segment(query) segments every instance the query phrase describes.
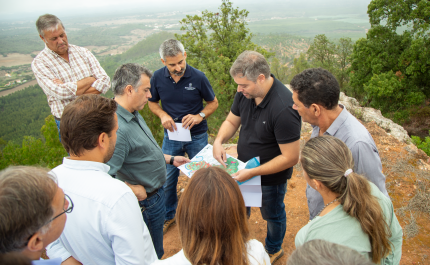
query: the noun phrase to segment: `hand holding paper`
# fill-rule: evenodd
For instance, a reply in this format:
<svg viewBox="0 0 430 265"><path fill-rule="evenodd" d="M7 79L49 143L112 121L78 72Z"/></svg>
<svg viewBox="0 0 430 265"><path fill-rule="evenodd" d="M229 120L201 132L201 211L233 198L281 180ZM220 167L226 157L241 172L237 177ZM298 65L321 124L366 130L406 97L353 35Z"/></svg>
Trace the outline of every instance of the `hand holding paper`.
<svg viewBox="0 0 430 265"><path fill-rule="evenodd" d="M167 133L168 131L169 140L180 141L184 141L184 142L188 141L192 141L191 138L190 130L185 128L183 128L181 123L175 123L177 130L176 130L172 132L168 130Z"/></svg>

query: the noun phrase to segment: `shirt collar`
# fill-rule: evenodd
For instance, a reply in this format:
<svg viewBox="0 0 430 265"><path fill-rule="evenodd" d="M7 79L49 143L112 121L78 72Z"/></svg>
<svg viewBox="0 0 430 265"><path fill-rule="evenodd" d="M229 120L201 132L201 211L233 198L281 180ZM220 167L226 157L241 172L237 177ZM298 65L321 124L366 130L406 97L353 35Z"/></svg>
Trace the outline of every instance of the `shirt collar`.
<svg viewBox="0 0 430 265"><path fill-rule="evenodd" d="M187 63L186 66L185 72L183 76L180 78L185 77L190 77L191 75L191 70L189 65ZM164 76L168 78L171 77L170 73L166 65L164 68Z"/></svg>
<svg viewBox="0 0 430 265"><path fill-rule="evenodd" d="M103 163L91 161L75 160L65 157L63 159L63 165L68 168L80 170L90 170L99 171L103 172L108 173L111 167Z"/></svg>
<svg viewBox="0 0 430 265"><path fill-rule="evenodd" d="M275 86L276 78L272 75L274 74L270 74L270 75L273 79L273 83L271 87L260 104L259 103L258 107L263 108L265 108L270 100L272 91L274 90L273 87Z"/></svg>
<svg viewBox="0 0 430 265"><path fill-rule="evenodd" d="M342 108L344 108L343 109L336 119L334 121L327 130L326 133L333 136L334 135L335 135L338 130L342 125L348 117L348 112L345 107L341 104L338 105Z"/></svg>
<svg viewBox="0 0 430 265"><path fill-rule="evenodd" d="M131 113L120 105L118 103L117 106L117 115L119 115L125 120L128 122L130 122L135 116L137 111Z"/></svg>

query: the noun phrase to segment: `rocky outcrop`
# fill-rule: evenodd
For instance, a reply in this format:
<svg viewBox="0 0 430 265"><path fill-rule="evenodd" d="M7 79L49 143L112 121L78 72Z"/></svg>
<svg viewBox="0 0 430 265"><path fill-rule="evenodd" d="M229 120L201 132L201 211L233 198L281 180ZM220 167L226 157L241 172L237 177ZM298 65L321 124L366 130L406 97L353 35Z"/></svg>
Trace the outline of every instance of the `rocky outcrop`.
<svg viewBox="0 0 430 265"><path fill-rule="evenodd" d="M360 106L358 101L354 98L348 97L342 91L340 94L340 104L344 105L350 113L359 119L365 122L369 122L374 121L379 127L383 128L386 132L394 137L400 141L409 144L411 143L411 139L408 134L406 130L401 126L395 123L391 120L382 116L381 111L373 108L363 107Z"/></svg>

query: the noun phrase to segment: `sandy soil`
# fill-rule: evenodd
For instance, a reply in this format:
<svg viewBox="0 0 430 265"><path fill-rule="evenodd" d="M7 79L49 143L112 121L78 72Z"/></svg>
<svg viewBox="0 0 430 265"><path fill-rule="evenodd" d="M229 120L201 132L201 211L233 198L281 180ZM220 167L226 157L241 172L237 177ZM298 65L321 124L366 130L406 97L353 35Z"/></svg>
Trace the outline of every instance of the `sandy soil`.
<svg viewBox="0 0 430 265"><path fill-rule="evenodd" d="M37 84L37 82L36 80L32 80L22 85L15 87L15 88L2 91L0 91L0 97L6 96L14 92L24 89L29 86L31 86Z"/></svg>
<svg viewBox="0 0 430 265"><path fill-rule="evenodd" d="M374 123L367 123L365 125L373 137L380 153L383 164L383 170L387 177L387 186L395 208L400 223L404 229L404 235L407 225L412 222L409 217L409 213L405 215L399 215L398 209L408 204L409 200L415 196L417 192L416 184L422 181L430 182L429 180L418 179L417 175L423 170L420 167L421 161L428 161L429 158L422 153L418 153L412 156L405 150L406 144L400 142L396 139L388 134ZM285 255L278 261L274 264L286 264L287 259L294 250L294 238L298 231L307 223L309 218L305 192L306 182L302 176L302 171L297 165L294 170L292 179L288 181L288 190L284 201L286 206L287 218L287 230L283 244ZM401 264L430 264L428 260L430 255L430 231L429 212L411 211L416 217L416 221L419 231L418 235L410 238L404 236L403 249L403 253ZM258 208L252 208L252 213L249 222L251 234L251 238L255 238L263 243L266 235L266 223L262 218ZM164 244L165 254L163 258L169 257L180 251L181 247L176 223L164 236ZM188 180L187 176L181 176L178 185L178 194L180 195L182 189L186 187ZM302 129L302 143L309 139L311 130L308 124ZM236 147L232 146L226 151L233 156L237 155ZM409 173L403 172L409 170Z"/></svg>

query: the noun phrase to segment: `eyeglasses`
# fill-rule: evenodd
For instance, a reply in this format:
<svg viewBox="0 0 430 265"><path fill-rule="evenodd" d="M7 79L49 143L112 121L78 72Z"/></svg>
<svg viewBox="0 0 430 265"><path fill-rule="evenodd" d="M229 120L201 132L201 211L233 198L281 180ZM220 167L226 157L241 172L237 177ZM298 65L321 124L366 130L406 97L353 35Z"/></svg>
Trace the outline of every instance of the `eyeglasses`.
<svg viewBox="0 0 430 265"><path fill-rule="evenodd" d="M64 200L69 202L68 208L64 210L63 208L63 212L62 212L51 219L42 226L42 227L45 226L60 216L65 213L71 213L73 210L74 206L73 202L69 196L65 194ZM30 235L26 242L24 246L27 246L30 239L34 234L33 234L31 235ZM66 203L63 204L66 205Z"/></svg>
<svg viewBox="0 0 430 265"><path fill-rule="evenodd" d="M73 210L74 206L73 202L70 197L66 194L65 195L65 201L67 200L69 203L69 205L67 209L66 209L62 212L48 221L44 226L48 224L60 216L65 213L71 213Z"/></svg>

